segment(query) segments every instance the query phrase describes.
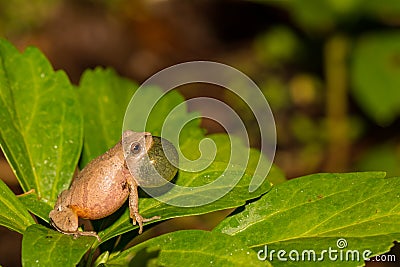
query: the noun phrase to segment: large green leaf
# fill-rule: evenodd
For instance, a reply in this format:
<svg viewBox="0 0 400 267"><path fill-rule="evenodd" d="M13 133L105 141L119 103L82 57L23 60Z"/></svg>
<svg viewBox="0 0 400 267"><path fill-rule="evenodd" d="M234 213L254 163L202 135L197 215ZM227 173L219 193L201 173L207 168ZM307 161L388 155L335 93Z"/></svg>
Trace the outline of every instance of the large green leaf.
<svg viewBox="0 0 400 267"><path fill-rule="evenodd" d="M22 242L22 262L23 266L75 266L79 263L81 259L90 248L96 237L82 236L75 238L73 236L62 234L40 225L36 224L27 228L24 234Z"/></svg>
<svg viewBox="0 0 400 267"><path fill-rule="evenodd" d="M245 204L246 201L260 196L272 188L268 179L254 192L249 192L249 184L252 179L255 166L254 162L258 161L258 153L255 158L252 156L245 173L236 186L228 193L214 202L206 205L195 207L178 207L164 203L165 200L182 199L188 203L192 201L211 196L215 191L222 188L211 187L200 191L193 190L193 192L184 195L167 193L161 197L161 201L153 198L141 198L139 201L139 211L144 217L161 216L161 220L178 217L202 214L225 209L238 207ZM180 171L174 184L196 188L198 186L212 182L222 174L226 167L227 162L223 161L223 157L228 157L230 151L225 149L229 144L225 135L219 134L207 136L216 142L219 149L215 161L205 170L195 173ZM133 226L129 216L128 209L124 214L108 228L98 234L103 241L136 228L138 226ZM277 168L273 166L267 178L273 180L282 180L282 172ZM246 148L242 145L239 149L245 150ZM232 173L236 170L232 169Z"/></svg>
<svg viewBox="0 0 400 267"><path fill-rule="evenodd" d="M28 226L35 223L35 222L29 213L24 205L18 200L14 194L0 178L0 225L4 226L10 229L18 232L23 233Z"/></svg>
<svg viewBox="0 0 400 267"><path fill-rule="evenodd" d="M120 77L111 69L96 68L95 70L87 70L83 75L80 82L79 91L79 97L84 116L84 139L83 152L80 166L83 167L92 159L102 154L113 146L121 139L123 119L128 104L130 99L137 88L137 85L131 81Z"/></svg>
<svg viewBox="0 0 400 267"><path fill-rule="evenodd" d="M358 40L354 49L351 72L352 81L353 83L352 90L355 98L366 113L379 124L386 125L390 123L400 115L400 32L387 32L385 33L377 33L364 36Z"/></svg>
<svg viewBox="0 0 400 267"><path fill-rule="evenodd" d="M204 137L204 131L199 127L200 123L199 114L195 112L188 112L186 103L182 95L177 91L173 90L166 93L157 87L152 86L142 87L136 92L131 101L125 115L124 122L124 128L139 132L147 131L156 136L161 136L176 144L174 145L182 144L191 139L196 139Z"/></svg>
<svg viewBox="0 0 400 267"><path fill-rule="evenodd" d="M213 163L206 169L200 172L189 172L181 171L174 182L179 185L186 186L197 186L211 182L220 176L228 165L231 154L231 145L240 152L233 155L232 163L238 164L237 170L232 168L232 172L246 169L245 175L234 189L218 201L208 205L192 208L182 208L171 206L155 199L147 198L140 199L139 204L140 213L146 217L158 215L164 220L169 218L207 213L213 211L241 206L248 200L259 196L269 190L271 184L267 181L256 191L250 194L248 188L257 162L261 155L259 151L247 148L238 140L234 138L230 140L228 136L223 134L210 136L216 146L211 146L210 149L216 149L217 153ZM79 89L82 96L85 115L85 134L84 157L83 166L90 159L107 150L120 138L122 127L123 111L126 107L125 102L135 90L135 86L127 81L120 78L113 71L97 69L85 73ZM155 105L154 101L163 94L160 89L150 87L141 89L141 99L129 107L125 121L134 122L123 126L135 131L148 131L155 135L160 135L163 127L163 136L172 141L178 148L179 144L182 155L191 160L197 160L202 154L201 148L206 150L210 147L201 144L205 137L204 132L199 126L200 120L196 118L197 114L188 112L182 96L176 90L164 95ZM127 210L116 221L112 222L115 217L111 216L100 222L96 222L96 228L112 224L108 228L98 233L103 241L136 228L132 224ZM270 175L271 179L278 182L284 180L283 175L275 166ZM186 195L186 199L191 200L191 196L195 197L206 198L217 188L211 188L199 194ZM167 194L163 197L171 200L183 197L178 194ZM247 167L239 164L249 153L250 159ZM122 91L124 95L114 96L117 87ZM144 110L154 104L150 114L145 114ZM168 115L168 121L167 126L163 125ZM103 123L109 126L101 128ZM111 127L111 133L105 130ZM113 121L109 119L112 113Z"/></svg>
<svg viewBox="0 0 400 267"><path fill-rule="evenodd" d="M102 154L118 142L121 138L123 127L124 116L128 107L129 102L136 91L138 86L130 80L120 77L111 69L96 68L95 70L87 70L83 75L79 86L80 98L84 115L85 122L84 124L85 134L81 164L82 168L92 159ZM173 109L184 101L183 97L176 91L172 91L160 100L155 106L150 114L143 114L143 110L154 102L155 98L162 94L161 90L157 88L145 88L146 93L145 98L140 101L134 106L130 105L130 110L126 113L132 116L134 121L129 129L135 131L147 131L157 136L161 136L161 131L165 118ZM181 121L185 121L194 115L189 116L186 110L186 106L183 104L172 119L170 126L165 134L167 137L172 135L171 131L175 131ZM199 120L192 120L181 134L181 139L186 140L202 132L199 127ZM145 123L139 123L140 120L145 120Z"/></svg>
<svg viewBox="0 0 400 267"><path fill-rule="evenodd" d="M267 262L260 262L255 252L247 248L243 243L236 239L226 235L204 231L196 230L187 230L170 233L151 239L129 249L109 259L104 266L272 266Z"/></svg>
<svg viewBox="0 0 400 267"><path fill-rule="evenodd" d="M59 192L68 187L73 175L80 153L82 142L82 117L74 90L64 72L59 71L55 72L43 54L36 48L28 48L22 55L8 42L0 39L0 126L0 141L1 147L25 192L34 189L37 195L41 200L53 203L56 199Z"/></svg>
<svg viewBox="0 0 400 267"><path fill-rule="evenodd" d="M29 207L29 210L35 215L47 222L49 222L49 214L52 209L55 206L38 198L37 194L33 191L20 195L18 195L18 199L27 207Z"/></svg>
<svg viewBox="0 0 400 267"><path fill-rule="evenodd" d="M385 173L348 173L344 174L316 174L294 179L276 186L259 200L246 206L245 210L224 220L214 231L231 235L239 238L248 246L258 251L267 247L269 251L283 249L288 253L294 249L301 253L305 250L316 250L317 257L321 257L322 250L330 248L340 250L336 243L341 238L346 240L347 245L342 251L358 250L360 254L367 250L372 251L369 257L387 252L395 240L400 240L400 178L384 178ZM359 266L363 261L330 261L325 254L324 266ZM279 262L274 254L274 266L288 265L288 262ZM315 262L301 262L306 266L320 266Z"/></svg>

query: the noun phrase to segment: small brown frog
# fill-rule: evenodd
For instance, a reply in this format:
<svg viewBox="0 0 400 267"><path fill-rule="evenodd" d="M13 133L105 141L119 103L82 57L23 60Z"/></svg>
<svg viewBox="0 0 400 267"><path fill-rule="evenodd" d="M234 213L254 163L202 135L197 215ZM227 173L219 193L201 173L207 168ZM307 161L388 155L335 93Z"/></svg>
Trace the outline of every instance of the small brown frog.
<svg viewBox="0 0 400 267"><path fill-rule="evenodd" d="M103 218L113 213L124 204L129 196L129 202L130 216L133 220L133 225L139 224L139 235L143 230L143 223L160 218L158 215L151 218L143 218L138 212L138 185L146 187L157 187L173 179L177 171L178 154L174 146L168 141L159 137L153 137L150 133L144 132L139 133L128 130L123 133L123 138L112 148L89 163L74 179L70 189L64 191L59 195L54 208L49 215L52 225L60 232L77 236L82 235L94 236L100 240L96 232L86 232L78 231L78 217L86 219L98 219Z"/></svg>

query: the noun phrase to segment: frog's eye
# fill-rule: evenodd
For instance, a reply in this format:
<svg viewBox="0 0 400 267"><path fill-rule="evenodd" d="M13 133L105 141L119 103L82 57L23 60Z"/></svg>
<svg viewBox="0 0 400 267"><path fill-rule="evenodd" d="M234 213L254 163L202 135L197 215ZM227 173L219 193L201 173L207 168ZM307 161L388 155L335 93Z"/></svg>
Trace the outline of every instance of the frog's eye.
<svg viewBox="0 0 400 267"><path fill-rule="evenodd" d="M139 152L140 154L141 148L141 147L140 143L135 142L135 143L132 144L130 148L131 153L134 155L138 154Z"/></svg>

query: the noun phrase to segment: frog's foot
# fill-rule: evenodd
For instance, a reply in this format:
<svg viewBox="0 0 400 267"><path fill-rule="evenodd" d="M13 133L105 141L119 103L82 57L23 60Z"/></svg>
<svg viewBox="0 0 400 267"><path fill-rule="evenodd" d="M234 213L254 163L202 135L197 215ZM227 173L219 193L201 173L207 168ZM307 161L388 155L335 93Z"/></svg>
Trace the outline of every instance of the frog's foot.
<svg viewBox="0 0 400 267"><path fill-rule="evenodd" d="M66 234L71 234L76 238L80 236L92 236L96 237L99 242L101 242L101 240L99 236L98 236L96 232L92 231L77 231L72 233L68 233Z"/></svg>
<svg viewBox="0 0 400 267"><path fill-rule="evenodd" d="M162 217L158 216L154 216L150 218L143 218L138 212L134 212L130 214L130 218L131 217L133 221L133 225L136 225L136 221L138 223L139 227L139 233L140 235L143 231L143 223L148 222L154 220L160 219Z"/></svg>

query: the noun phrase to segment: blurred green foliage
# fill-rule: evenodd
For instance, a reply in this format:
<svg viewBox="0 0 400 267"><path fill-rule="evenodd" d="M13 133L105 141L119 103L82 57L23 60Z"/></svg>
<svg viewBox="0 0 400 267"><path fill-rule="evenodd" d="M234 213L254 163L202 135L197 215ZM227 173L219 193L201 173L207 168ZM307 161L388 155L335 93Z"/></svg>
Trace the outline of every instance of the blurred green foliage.
<svg viewBox="0 0 400 267"><path fill-rule="evenodd" d="M15 0L11 1L5 0L0 0L0 35L5 36L12 36L18 34L25 33L33 30L37 28L47 17L53 13L51 12L54 8L60 1L58 0L41 0L31 1L27 2L26 0Z"/></svg>
<svg viewBox="0 0 400 267"><path fill-rule="evenodd" d="M267 30L254 39L254 53L261 66L253 75L259 77L263 92L271 104L276 120L278 135L277 163L287 171L289 176L320 171L373 170L385 170L391 175L400 175L400 170L397 166L400 159L400 155L396 150L400 143L396 136L399 131L400 99L400 32L397 28L400 24L400 1L361 1L357 0L343 1L320 0L302 1L261 1L253 1L264 4L287 16L283 24L281 20L271 24ZM337 164L331 161L343 156L348 160L346 164ZM333 133L337 127L344 127L343 132ZM342 43L335 42L338 36ZM337 156L338 151L343 154Z"/></svg>
<svg viewBox="0 0 400 267"><path fill-rule="evenodd" d="M222 50L226 51L218 59L239 68L256 81L267 98L276 118L278 137L277 163L292 177L308 173L323 171L345 171L371 169L358 162L374 156L375 147L387 142L400 143L396 137L399 127L400 105L400 19L400 2L396 0L381 1L341 0L277 1L263 0L247 1L194 1L190 3L169 2L169 7L190 11L189 5L209 24L199 24L194 20L186 23L211 35L215 33L213 23L222 23L230 17L220 12L218 22L208 20L210 15L204 10L211 10L217 2L229 11L229 7L239 4L255 5L260 10L269 10L264 16L254 13L249 16L260 16L253 20L247 20L248 14L239 13L234 16L244 18L234 28L224 27L226 31L244 31L255 32L242 45L246 52L225 41L215 52L210 48L202 57L214 58ZM84 6L88 10L96 7L126 28L143 30L129 32L135 43L145 43L146 49L142 55L160 56L149 45L164 51L163 43L170 46L168 37L183 43L187 42L177 38L178 34L167 35L170 28L157 28L157 19L163 22L168 11L159 12L163 7L158 1L138 0L95 1L91 0L79 1L43 0L31 2L24 0L7 1L0 0L0 35L17 40L23 40L38 32L66 10L81 10L76 6ZM239 112L251 134L251 144L257 147L259 140L254 119L246 104L234 99L228 93L221 96ZM176 50L176 54L182 53L182 59L174 58L174 62L188 60L187 56L197 50L183 46ZM332 164L338 156L332 148L342 146L346 164ZM377 155L375 169L387 171L388 165L378 164L384 157ZM335 135L333 121L345 131ZM330 46L331 41L339 36L342 44ZM163 30L161 43L149 36L156 36ZM97 64L111 65L100 60L83 64ZM51 47L52 43L43 37L45 46ZM391 151L392 159L400 160L396 153ZM84 50L83 61L89 50ZM335 59L336 52L341 58ZM237 12L246 12L244 8ZM153 21L146 25L146 20ZM204 9L200 6L210 6Z"/></svg>
<svg viewBox="0 0 400 267"><path fill-rule="evenodd" d="M354 96L368 116L380 125L388 125L394 121L400 114L400 31L393 31L395 32L376 33L365 35L360 38L354 47L353 62L351 70L353 85L352 87Z"/></svg>
<svg viewBox="0 0 400 267"><path fill-rule="evenodd" d="M400 147L398 143L392 142L384 142L384 143L370 148L365 152L359 160L357 164L357 169L368 170L384 169L387 173L388 176L397 176L400 172L399 157L400 159Z"/></svg>
<svg viewBox="0 0 400 267"><path fill-rule="evenodd" d="M396 0L389 0L384 2L377 0L361 1L363 0L317 0L301 1L297 0L291 1L280 1L258 0L258 2L280 7L287 11L298 26L307 32L312 33L328 31L332 31L340 25L345 28L358 21L363 17L368 17L373 20L385 22L396 20L400 12L400 2Z"/></svg>
<svg viewBox="0 0 400 267"><path fill-rule="evenodd" d="M269 63L270 64L277 64L287 62L292 60L296 55L299 51L301 44L295 34L288 28L284 26L276 26L269 31L255 39L255 48L258 59Z"/></svg>
<svg viewBox="0 0 400 267"><path fill-rule="evenodd" d="M228 42L220 44L218 52L209 50L201 57L217 58L221 61L237 66L257 82L270 104L276 119L278 146L276 162L291 177L323 171L386 171L389 176L400 176L400 140L398 136L400 128L400 18L400 0L377 1L343 0L275 1L261 0L243 1L249 4L262 5L278 16L264 17L264 29L256 33L238 48ZM101 6L103 11L120 23L132 28L141 29L141 34L152 37L143 42L146 49L141 55L150 55L151 62L158 54L151 50L153 46L163 51L163 44L171 45L167 37L185 43L179 34L171 35L162 32L162 42L157 42L157 22L143 23L157 16L151 12L143 12L143 6L171 1L128 0L106 1L78 1L44 0L36 1L16 0L12 1L0 0L0 35L19 40L29 37L56 16L63 13L58 11L69 5L80 5ZM258 142L254 118L243 101L236 100L228 93L221 97L235 105L235 109L239 112L250 132L253 146ZM235 27L233 31L248 31L259 26L246 19L240 19L241 29ZM187 55L193 52L182 44L174 53L183 55L180 61L188 60ZM205 1L205 6L221 2L228 6L241 1ZM140 31L127 32L125 37L134 36L139 44L143 36L134 35ZM198 28L216 26L210 23L193 27L194 37ZM207 22L208 15L196 11L196 16L203 16ZM344 158L345 165L334 162L339 158ZM93 42L93 47L101 47L100 43ZM136 15L142 23L135 24ZM243 18L239 12L234 18ZM93 64L105 63L100 59ZM177 9L184 14L187 9ZM226 19L222 12L219 19ZM187 22L190 31L192 22ZM176 7L183 4L176 1ZM214 30L204 29L209 33ZM344 131L335 132L339 128Z"/></svg>

